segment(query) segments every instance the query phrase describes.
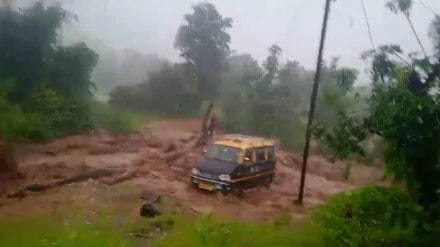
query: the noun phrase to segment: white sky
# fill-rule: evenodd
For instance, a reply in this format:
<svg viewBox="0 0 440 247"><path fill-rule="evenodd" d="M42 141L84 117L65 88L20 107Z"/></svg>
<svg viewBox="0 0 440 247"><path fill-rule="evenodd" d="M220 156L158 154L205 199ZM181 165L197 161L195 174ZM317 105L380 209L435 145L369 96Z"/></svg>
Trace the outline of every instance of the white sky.
<svg viewBox="0 0 440 247"><path fill-rule="evenodd" d="M283 48L283 59L297 60L307 68L314 68L325 0L211 0L222 16L233 18L233 27L229 32L232 38L231 48L239 53L249 53L259 60L263 60L267 54L267 48L275 42ZM178 52L173 46L176 31L182 23L184 14L191 12L191 5L201 2L192 0L63 0L63 6L77 14L80 22L75 24L78 29L90 36L104 42L110 46L118 49L133 48L146 53L154 53L174 61L179 59ZM365 50L371 48L363 15L360 0L338 0L332 4L324 58L328 60L333 56L338 56L341 64L364 70L366 66L360 58L360 53ZM395 15L385 8L386 0L364 0L369 18L374 40L377 46L388 43L399 43L405 51L419 51L418 45L403 15ZM427 36L428 26L434 15L433 10L440 14L440 0L416 0L412 14L412 19L426 49L431 51L431 42Z"/></svg>

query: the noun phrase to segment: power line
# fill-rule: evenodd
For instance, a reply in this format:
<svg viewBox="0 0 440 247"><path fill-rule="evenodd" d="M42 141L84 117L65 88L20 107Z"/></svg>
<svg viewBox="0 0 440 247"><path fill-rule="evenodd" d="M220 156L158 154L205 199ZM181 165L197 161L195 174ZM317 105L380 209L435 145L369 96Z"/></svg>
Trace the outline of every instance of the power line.
<svg viewBox="0 0 440 247"><path fill-rule="evenodd" d="M366 23L368 31L369 38L372 46L373 50L376 51L375 45L373 40L370 26L368 17L364 3L364 1L362 0L360 0L363 11L364 16Z"/></svg>
<svg viewBox="0 0 440 247"><path fill-rule="evenodd" d="M431 11L435 14L438 15L438 14L431 6L427 5L424 1L420 0L419 1L419 3L425 8Z"/></svg>

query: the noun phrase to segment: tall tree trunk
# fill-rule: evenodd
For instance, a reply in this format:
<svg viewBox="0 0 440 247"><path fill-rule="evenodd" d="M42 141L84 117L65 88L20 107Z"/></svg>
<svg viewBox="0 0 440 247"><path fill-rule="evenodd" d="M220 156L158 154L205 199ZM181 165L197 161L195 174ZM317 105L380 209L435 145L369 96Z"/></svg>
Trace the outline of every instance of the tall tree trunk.
<svg viewBox="0 0 440 247"><path fill-rule="evenodd" d="M427 54L421 41L414 27L409 15L408 14L404 14L408 22L409 23L413 33L415 36L423 53L425 58L427 58Z"/></svg>
<svg viewBox="0 0 440 247"><path fill-rule="evenodd" d="M212 101L210 101L207 109L204 116L202 123L201 130L203 136L206 133L207 129L207 123L212 110L214 106L214 102Z"/></svg>
<svg viewBox="0 0 440 247"><path fill-rule="evenodd" d="M5 138L3 138L3 136L0 132L0 175L4 174L13 175L17 173L17 162L15 156L13 147L11 143Z"/></svg>
<svg viewBox="0 0 440 247"><path fill-rule="evenodd" d="M307 158L308 160L310 142L311 132L311 128L313 121L319 84L320 80L322 64L322 60L324 44L326 33L331 0L326 0L323 21L321 32L321 36L318 54L316 68L310 102L310 107L308 116L308 120L305 139L305 143L302 162L301 177L299 192L298 197L296 203L301 204L303 203L304 188L307 164Z"/></svg>

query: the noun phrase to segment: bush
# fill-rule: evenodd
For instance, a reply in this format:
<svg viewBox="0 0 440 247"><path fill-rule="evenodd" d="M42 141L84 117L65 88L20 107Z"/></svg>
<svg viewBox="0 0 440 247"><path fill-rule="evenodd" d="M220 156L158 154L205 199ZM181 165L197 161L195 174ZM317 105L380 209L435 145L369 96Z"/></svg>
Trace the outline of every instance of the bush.
<svg viewBox="0 0 440 247"><path fill-rule="evenodd" d="M2 98L0 98L0 132L4 135L7 140L26 139L49 139L52 135L50 125L48 121L44 117L34 113L24 113L20 107L9 103Z"/></svg>
<svg viewBox="0 0 440 247"><path fill-rule="evenodd" d="M380 246L384 247L405 246L409 246L415 239L414 235L421 212L421 208L414 202L411 199L407 193L396 189L374 186L372 186L354 191L348 195L344 194L333 197L324 207L318 210L313 217L312 223L323 227L323 237L329 246L340 247L373 247Z"/></svg>
<svg viewBox="0 0 440 247"><path fill-rule="evenodd" d="M102 129L119 134L126 133L134 129L136 120L135 115L119 110L115 109L106 104L93 101L91 102L65 102L63 98L49 89L35 94L33 100L27 104L32 106L33 111L24 111L23 107L8 102L0 97L0 130L7 140L39 140L45 141L55 137L81 133L93 129Z"/></svg>
<svg viewBox="0 0 440 247"><path fill-rule="evenodd" d="M137 120L135 115L115 108L103 103L95 101L91 105L91 127L94 129L104 129L116 134L122 134L127 133L133 130L135 126Z"/></svg>

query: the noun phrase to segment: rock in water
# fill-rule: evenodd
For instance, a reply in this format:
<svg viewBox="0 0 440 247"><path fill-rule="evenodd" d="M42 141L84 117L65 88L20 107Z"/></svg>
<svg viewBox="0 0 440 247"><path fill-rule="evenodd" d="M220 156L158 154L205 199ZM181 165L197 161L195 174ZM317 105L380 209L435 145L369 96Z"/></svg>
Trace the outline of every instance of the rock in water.
<svg viewBox="0 0 440 247"><path fill-rule="evenodd" d="M161 215L162 213L159 207L156 203L144 203L140 209L140 215L144 217L147 217L152 218Z"/></svg>
<svg viewBox="0 0 440 247"><path fill-rule="evenodd" d="M160 201L161 197L161 195L157 192L153 190L149 189L144 189L140 194L140 198L146 201L146 203L156 203Z"/></svg>

